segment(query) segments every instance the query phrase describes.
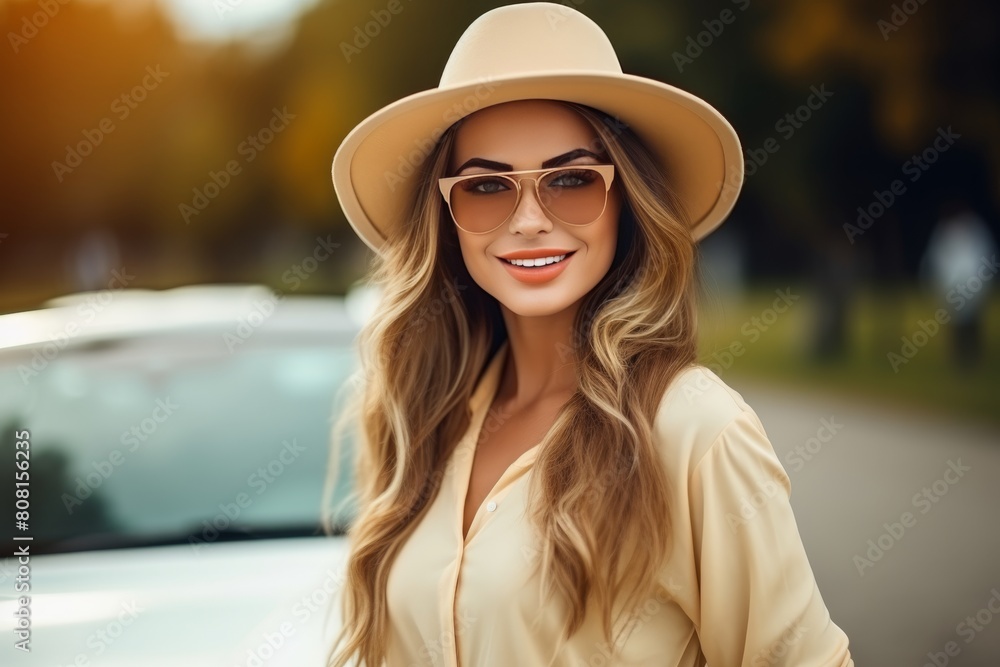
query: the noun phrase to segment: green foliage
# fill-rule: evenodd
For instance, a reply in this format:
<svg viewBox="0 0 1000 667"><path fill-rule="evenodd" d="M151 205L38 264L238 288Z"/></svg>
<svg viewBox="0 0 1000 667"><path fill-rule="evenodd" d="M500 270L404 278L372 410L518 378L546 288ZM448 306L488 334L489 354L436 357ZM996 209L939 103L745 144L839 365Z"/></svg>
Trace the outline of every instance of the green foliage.
<svg viewBox="0 0 1000 667"><path fill-rule="evenodd" d="M932 319L936 310L945 306L932 295L907 288L888 290L865 290L857 294L849 308L845 350L834 358L817 359L812 347L820 302L815 292L807 287L794 287L792 292L801 295L800 302L778 316L769 327L758 321L772 304L776 287L755 286L742 297L706 298L700 310L700 361L726 378L761 380L812 391L838 393L862 401L952 416L966 417L992 424L1000 423L1000 394L997 379L1000 375L1000 294L993 294L984 309L981 336L983 355L972 371L962 371L951 361L950 348L954 320L947 322L910 359L894 368L887 355L901 353L903 337L912 340L920 322ZM723 350L736 351L735 344L741 343L744 351L727 362Z"/></svg>

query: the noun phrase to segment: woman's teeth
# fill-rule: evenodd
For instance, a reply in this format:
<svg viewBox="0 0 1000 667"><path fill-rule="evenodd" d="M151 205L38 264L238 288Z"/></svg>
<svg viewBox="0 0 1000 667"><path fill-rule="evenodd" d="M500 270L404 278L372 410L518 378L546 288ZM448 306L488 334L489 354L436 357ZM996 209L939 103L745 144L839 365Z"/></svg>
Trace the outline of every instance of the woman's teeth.
<svg viewBox="0 0 1000 667"><path fill-rule="evenodd" d="M561 261L567 257L567 253L562 255L546 257L543 258L504 260L516 266L529 267L542 266L548 264L555 263Z"/></svg>

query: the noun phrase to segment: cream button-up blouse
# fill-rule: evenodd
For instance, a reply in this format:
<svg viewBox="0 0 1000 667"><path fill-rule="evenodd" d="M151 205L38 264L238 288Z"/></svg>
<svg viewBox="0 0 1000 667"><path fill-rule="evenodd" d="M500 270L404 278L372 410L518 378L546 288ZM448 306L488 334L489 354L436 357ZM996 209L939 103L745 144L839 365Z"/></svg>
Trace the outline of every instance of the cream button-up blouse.
<svg viewBox="0 0 1000 667"><path fill-rule="evenodd" d="M510 342L505 341L490 361L471 398L472 421L446 467L437 495L394 561L388 579L389 638L386 667L436 666L455 667L617 667L627 665L650 667L853 667L846 634L832 621L816 583L789 503L790 483L755 413L736 392L705 366L688 367L674 379L661 400L654 425L670 480L674 549L660 576L662 590L630 617L618 660L612 661L593 605L581 629L566 642L560 635L566 611L562 600L541 600L540 575L534 568L539 546L525 518L527 484L539 445L523 453L503 474L476 512L467 537L462 538L463 510L476 444L492 429L490 410Z"/></svg>

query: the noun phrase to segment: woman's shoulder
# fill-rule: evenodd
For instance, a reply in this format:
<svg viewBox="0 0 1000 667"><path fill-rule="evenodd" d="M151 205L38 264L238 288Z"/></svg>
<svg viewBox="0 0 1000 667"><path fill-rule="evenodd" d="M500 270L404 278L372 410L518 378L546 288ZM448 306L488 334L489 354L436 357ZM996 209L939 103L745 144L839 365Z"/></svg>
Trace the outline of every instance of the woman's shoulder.
<svg viewBox="0 0 1000 667"><path fill-rule="evenodd" d="M667 385L659 403L653 423L653 431L657 446L674 472L691 471L719 438L722 433L737 421L749 422L763 434L763 427L755 412L742 396L708 367L698 364L691 364L678 372Z"/></svg>

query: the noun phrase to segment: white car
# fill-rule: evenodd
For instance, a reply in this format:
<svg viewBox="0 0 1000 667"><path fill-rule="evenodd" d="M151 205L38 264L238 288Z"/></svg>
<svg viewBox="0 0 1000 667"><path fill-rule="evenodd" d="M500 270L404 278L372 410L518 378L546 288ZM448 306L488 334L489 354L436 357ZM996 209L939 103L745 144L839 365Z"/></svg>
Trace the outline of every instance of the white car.
<svg viewBox="0 0 1000 667"><path fill-rule="evenodd" d="M279 296L260 286L204 286L164 290L109 290L53 300L40 310L0 316L0 471L4 480L1 506L6 558L0 561L0 627L4 628L0 665L152 667L322 665L337 628L346 546L344 535L328 537L319 529L332 423L357 364L354 342L365 313L334 297ZM338 503L349 489L349 459L344 458L337 493L328 503ZM28 478L26 498L15 500L14 475ZM17 511L27 511L27 529L17 530ZM10 555L27 548L26 564ZM347 511L337 521L342 528L351 520Z"/></svg>

